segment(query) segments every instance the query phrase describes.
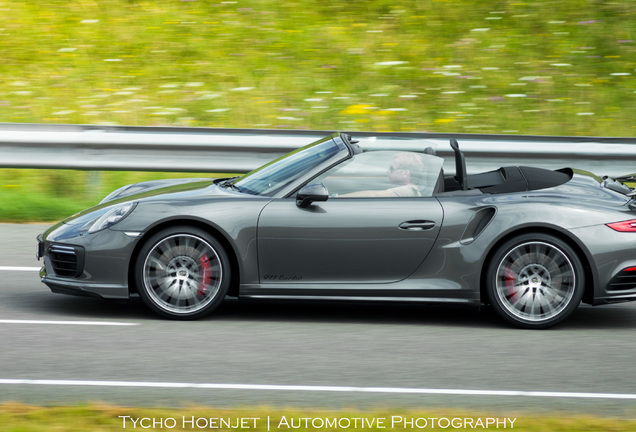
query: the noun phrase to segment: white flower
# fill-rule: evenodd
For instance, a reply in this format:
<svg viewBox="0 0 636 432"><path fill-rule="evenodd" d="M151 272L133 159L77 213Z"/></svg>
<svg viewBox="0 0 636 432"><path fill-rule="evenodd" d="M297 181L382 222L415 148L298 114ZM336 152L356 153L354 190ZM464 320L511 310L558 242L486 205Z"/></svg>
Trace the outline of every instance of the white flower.
<svg viewBox="0 0 636 432"><path fill-rule="evenodd" d="M408 62L406 61L386 61L384 62L376 62L375 65L378 66L391 66L404 64L408 64Z"/></svg>

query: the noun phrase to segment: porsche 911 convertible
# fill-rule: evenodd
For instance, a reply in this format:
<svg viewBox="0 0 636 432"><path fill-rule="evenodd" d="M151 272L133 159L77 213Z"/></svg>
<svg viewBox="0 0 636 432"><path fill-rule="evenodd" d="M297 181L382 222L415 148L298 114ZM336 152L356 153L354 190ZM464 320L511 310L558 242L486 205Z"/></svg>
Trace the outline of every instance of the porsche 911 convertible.
<svg viewBox="0 0 636 432"><path fill-rule="evenodd" d="M414 151L364 150L348 134L335 133L237 178L160 180L129 185L112 192L100 204L67 218L38 237L38 257L43 259L41 279L53 292L123 299L137 294L150 309L168 319L195 319L212 312L228 295L241 298L403 302L430 302L490 305L504 320L523 328L548 328L562 321L583 302L594 305L636 300L636 210L631 189L620 181L572 169L549 170L522 166L506 166L493 171L467 175L465 158L456 140L451 139L456 173L444 174L443 160L429 148Z"/></svg>

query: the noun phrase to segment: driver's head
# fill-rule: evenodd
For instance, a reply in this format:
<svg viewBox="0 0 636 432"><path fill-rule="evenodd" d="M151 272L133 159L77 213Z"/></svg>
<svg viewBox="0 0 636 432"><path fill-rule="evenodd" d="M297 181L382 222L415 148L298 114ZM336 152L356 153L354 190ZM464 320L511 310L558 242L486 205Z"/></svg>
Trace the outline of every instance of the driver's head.
<svg viewBox="0 0 636 432"><path fill-rule="evenodd" d="M396 154L389 169L389 179L392 184L419 184L424 174L424 163L420 155L410 152L402 152Z"/></svg>

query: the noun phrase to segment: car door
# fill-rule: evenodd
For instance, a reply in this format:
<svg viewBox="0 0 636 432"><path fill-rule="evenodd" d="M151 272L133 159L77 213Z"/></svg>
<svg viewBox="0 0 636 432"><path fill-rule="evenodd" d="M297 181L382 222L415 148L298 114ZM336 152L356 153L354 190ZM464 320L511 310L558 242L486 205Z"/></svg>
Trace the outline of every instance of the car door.
<svg viewBox="0 0 636 432"><path fill-rule="evenodd" d="M437 238L442 223L443 213L440 203L433 197L410 198L331 198L325 202L315 203L305 208L298 207L294 199L277 199L270 202L262 211L258 226L258 256L260 280L262 284L309 283L387 283L402 280L414 272L430 252Z"/></svg>

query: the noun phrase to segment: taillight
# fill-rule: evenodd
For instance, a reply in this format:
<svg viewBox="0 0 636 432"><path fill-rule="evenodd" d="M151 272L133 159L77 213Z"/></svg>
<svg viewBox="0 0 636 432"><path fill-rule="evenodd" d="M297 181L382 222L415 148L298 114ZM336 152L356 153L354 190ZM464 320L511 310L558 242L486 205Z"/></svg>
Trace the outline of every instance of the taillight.
<svg viewBox="0 0 636 432"><path fill-rule="evenodd" d="M636 232L636 218L635 219L625 221L606 224L609 227L617 231L622 232Z"/></svg>

